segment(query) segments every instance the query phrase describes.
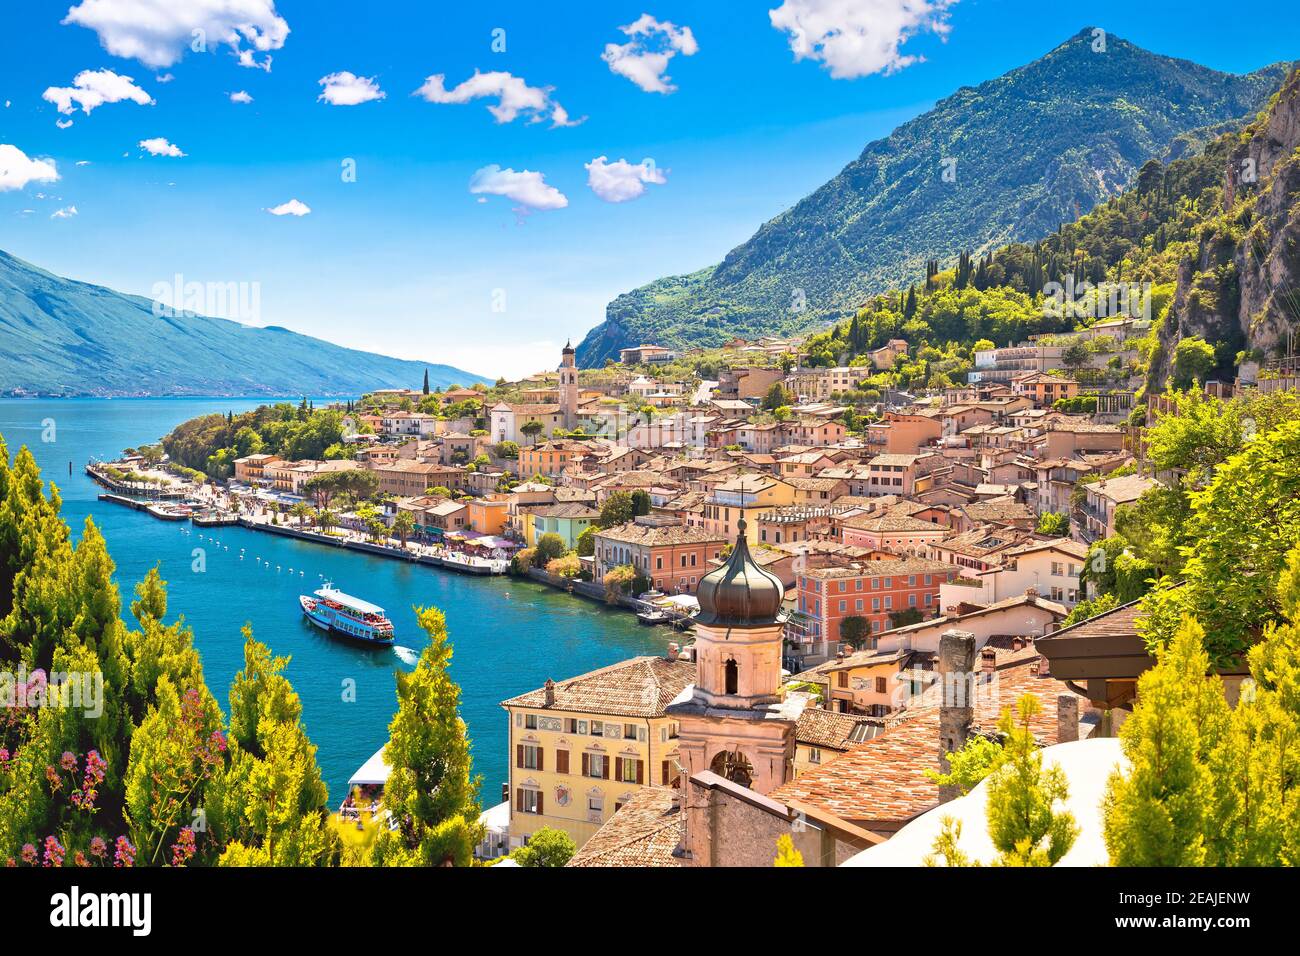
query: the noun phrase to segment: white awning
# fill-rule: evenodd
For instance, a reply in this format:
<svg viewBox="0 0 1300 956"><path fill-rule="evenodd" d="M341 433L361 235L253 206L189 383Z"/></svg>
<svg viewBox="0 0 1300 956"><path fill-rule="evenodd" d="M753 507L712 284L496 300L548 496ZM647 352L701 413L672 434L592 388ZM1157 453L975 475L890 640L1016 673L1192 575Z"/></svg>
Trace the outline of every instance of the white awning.
<svg viewBox="0 0 1300 956"><path fill-rule="evenodd" d="M382 747L368 759L365 763L349 780L349 788L357 786L381 786L385 784L392 770L383 758L384 747Z"/></svg>

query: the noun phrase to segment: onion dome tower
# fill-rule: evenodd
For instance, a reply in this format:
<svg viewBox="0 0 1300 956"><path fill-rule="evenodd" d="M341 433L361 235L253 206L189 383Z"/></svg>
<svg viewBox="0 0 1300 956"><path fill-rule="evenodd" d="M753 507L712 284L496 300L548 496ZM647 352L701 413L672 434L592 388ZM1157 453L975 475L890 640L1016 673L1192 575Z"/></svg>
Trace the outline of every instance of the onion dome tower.
<svg viewBox="0 0 1300 956"><path fill-rule="evenodd" d="M795 726L807 700L802 695L787 700L783 690L782 654L785 616L782 611L784 589L779 578L759 566L750 552L742 519L734 548L726 563L703 577L696 590L701 610L695 619L696 681L666 711L679 720L680 752L686 777L707 770L764 794L792 777Z"/></svg>

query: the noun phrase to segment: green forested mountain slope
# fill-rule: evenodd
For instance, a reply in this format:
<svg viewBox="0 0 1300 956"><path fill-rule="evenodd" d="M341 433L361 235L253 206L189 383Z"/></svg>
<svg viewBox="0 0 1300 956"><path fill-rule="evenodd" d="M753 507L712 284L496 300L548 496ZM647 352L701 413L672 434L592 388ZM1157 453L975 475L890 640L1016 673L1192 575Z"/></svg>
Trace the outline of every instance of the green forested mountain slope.
<svg viewBox="0 0 1300 956"><path fill-rule="evenodd" d="M1183 154L1205 139L1198 132L1253 115L1279 86L1288 68L1280 63L1240 77L1146 51L1113 35L1106 37L1104 51L1096 51L1094 30L1085 29L1037 61L974 88L965 87L867 149L835 178L766 225L717 265L689 275L665 278L616 298L608 307L606 321L592 330L578 349L579 363L590 367L618 354L616 349L645 341L669 345L717 345L733 337L793 333L851 315L868 294L918 279L930 258L949 258L966 249L977 254L1009 242L1036 240L1126 188L1145 160Z"/></svg>
<svg viewBox="0 0 1300 956"><path fill-rule="evenodd" d="M122 396L155 395L340 395L387 387L421 387L426 366L432 387L471 383L482 378L450 366L407 361L341 347L278 327L254 328L228 320L196 316L157 317L150 300L60 277L0 251L0 393Z"/></svg>

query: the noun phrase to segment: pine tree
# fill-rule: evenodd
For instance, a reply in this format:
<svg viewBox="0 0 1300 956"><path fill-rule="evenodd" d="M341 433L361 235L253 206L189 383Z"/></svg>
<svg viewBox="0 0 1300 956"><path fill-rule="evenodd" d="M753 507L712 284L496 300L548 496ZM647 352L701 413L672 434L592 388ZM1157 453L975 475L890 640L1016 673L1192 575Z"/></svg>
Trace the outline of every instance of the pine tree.
<svg viewBox="0 0 1300 956"><path fill-rule="evenodd" d="M426 396L430 394L430 386L428 369L425 369L424 372L422 393Z"/></svg>
<svg viewBox="0 0 1300 956"><path fill-rule="evenodd" d="M383 753L391 769L383 800L398 828L382 831L376 841L373 860L378 865L402 866L471 865L474 846L482 839L478 800L479 778L471 776L470 742L460 712L460 688L450 677L448 669L452 654L443 613L428 607L418 612L420 624L431 639L412 674L397 674L398 711L390 725L390 740Z"/></svg>
<svg viewBox="0 0 1300 956"><path fill-rule="evenodd" d="M1207 819L1214 797L1214 781L1208 758L1225 731L1229 711L1218 677L1206 678L1211 665L1204 647L1204 631L1194 620L1185 619L1168 646L1157 651L1158 663L1139 678L1137 688L1138 703L1120 731L1121 742L1131 770L1112 774L1104 803L1105 839L1113 866L1194 866L1205 864Z"/></svg>
<svg viewBox="0 0 1300 956"><path fill-rule="evenodd" d="M987 812L989 836L999 851L1001 866L1051 866L1058 862L1072 846L1080 831L1070 812L1055 810L1056 804L1068 797L1068 786L1063 771L1056 765L1044 770L1041 753L1029 725L1041 707L1036 697L1026 694L1018 702L1015 718L1009 709L1003 713L998 727L1005 740L1005 756L999 767L989 776L987 786Z"/></svg>
<svg viewBox="0 0 1300 956"><path fill-rule="evenodd" d="M229 758L227 766L217 772L207 786L206 814L215 840L222 850L219 862L224 866L319 866L336 862L341 849L335 834L327 825L327 792L316 761L316 749L307 736L301 720L301 701L283 673L289 658L272 656L268 647L254 639L250 628L245 626L245 666L236 676L230 689Z"/></svg>

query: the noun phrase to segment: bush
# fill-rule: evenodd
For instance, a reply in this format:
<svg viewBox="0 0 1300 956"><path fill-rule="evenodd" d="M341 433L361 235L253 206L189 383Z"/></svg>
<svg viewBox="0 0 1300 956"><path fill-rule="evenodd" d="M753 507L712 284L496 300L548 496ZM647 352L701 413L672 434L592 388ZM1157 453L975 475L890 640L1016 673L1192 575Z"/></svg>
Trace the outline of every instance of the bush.
<svg viewBox="0 0 1300 956"><path fill-rule="evenodd" d="M510 569L512 574L519 576L523 576L526 572L526 570L534 566L535 549L531 548L525 548L516 553L511 563Z"/></svg>
<svg viewBox="0 0 1300 956"><path fill-rule="evenodd" d="M546 533L539 538L534 549L533 563L535 567L544 568L551 562L564 556L568 550L563 539L556 533Z"/></svg>
<svg viewBox="0 0 1300 956"><path fill-rule="evenodd" d="M577 850L576 844L568 834L561 830L544 826L530 837L528 844L513 851L510 857L521 867L562 867L566 865Z"/></svg>
<svg viewBox="0 0 1300 956"><path fill-rule="evenodd" d="M545 567L547 572L558 577L567 578L575 578L582 572L582 564L576 552L569 552L563 556L549 561Z"/></svg>

